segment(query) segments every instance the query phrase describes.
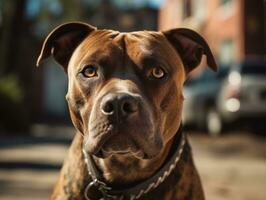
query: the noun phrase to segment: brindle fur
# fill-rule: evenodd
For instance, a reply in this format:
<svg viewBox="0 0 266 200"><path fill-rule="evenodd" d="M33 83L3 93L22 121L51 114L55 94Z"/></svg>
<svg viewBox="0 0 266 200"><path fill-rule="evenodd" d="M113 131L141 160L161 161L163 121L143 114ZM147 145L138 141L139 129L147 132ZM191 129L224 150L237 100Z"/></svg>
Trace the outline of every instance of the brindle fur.
<svg viewBox="0 0 266 200"><path fill-rule="evenodd" d="M140 200L155 200L159 199L170 200L204 200L203 189L202 191L201 182L199 176L195 168L193 160L190 146L187 141L184 150L176 168L167 179L154 190L140 198ZM83 139L81 134L77 134L74 139L70 148L68 155L65 160L63 167L60 173L60 176L57 182L50 200L86 200L84 196L84 191L86 187L90 180L84 161L82 154L82 145Z"/></svg>
<svg viewBox="0 0 266 200"><path fill-rule="evenodd" d="M66 97L72 121L79 133L75 137L61 171L60 177L51 196L51 200L84 200L84 189L90 180L84 161L82 153L83 143L86 151L91 154L105 181L109 185L120 189L137 184L155 174L166 160L174 137L180 127L183 100L182 89L185 80L189 72L199 64L204 53L207 57L207 62L211 68L216 69L216 65L209 47L203 38L193 31L188 29L175 29L164 32L141 31L137 32L125 33L109 30L98 30L89 25L78 22L65 24L55 29L45 40L38 63L51 55L62 65L67 73L69 81L68 93ZM176 168L166 180L157 188L139 199L182 200L200 200L204 199L201 183L193 162L190 148L187 142L181 158ZM125 94L136 100L137 110L125 116L107 115L101 110L101 106L107 96ZM86 64L92 64L98 67L98 75L94 78L84 78L80 72ZM166 72L166 77L161 80L149 79L149 75L151 67L163 67ZM123 155L117 152L128 152ZM138 156L132 156L138 151Z"/></svg>

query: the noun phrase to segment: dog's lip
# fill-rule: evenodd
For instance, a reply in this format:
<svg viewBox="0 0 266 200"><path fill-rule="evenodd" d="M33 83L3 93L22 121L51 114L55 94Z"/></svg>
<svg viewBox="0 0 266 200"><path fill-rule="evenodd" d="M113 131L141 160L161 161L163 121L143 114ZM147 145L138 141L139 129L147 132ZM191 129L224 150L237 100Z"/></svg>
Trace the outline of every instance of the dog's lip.
<svg viewBox="0 0 266 200"><path fill-rule="evenodd" d="M103 158L109 157L111 155L115 155L126 156L130 155L140 159L150 159L158 155L159 151L151 151L148 146L148 141L142 141L140 138L138 139L130 134L127 134L127 137L131 137L130 142L127 146L123 145L119 147L120 146L110 146L112 147L108 146L116 143L109 143L112 137L116 135L123 135L123 132L119 131L112 123L109 123L108 128L103 132L96 135L90 134L88 134L88 138L85 144L85 150L90 154L92 154L96 156L96 157Z"/></svg>
<svg viewBox="0 0 266 200"><path fill-rule="evenodd" d="M114 137L114 132L112 131L106 134L102 134L100 140L99 139L97 143L98 143L94 148L88 149L86 150L90 150L88 152L100 158L106 158L114 155L121 156L128 156L130 155L135 157L139 159L144 159L144 160L153 158L155 156L159 153L158 152L154 154L155 153L151 154L148 151L147 153L147 148L144 148L142 144L132 138L131 142L132 142L130 146L127 147L129 148L122 149L115 147L117 148L112 148L112 147L108 149L108 141L113 135Z"/></svg>
<svg viewBox="0 0 266 200"><path fill-rule="evenodd" d="M113 155L124 156L129 156L127 155L133 156L140 159L145 157L145 153L143 149L131 138L129 143L125 146L119 146L121 145L115 146L108 146L111 145L107 143L107 142L102 145L100 151L101 152L100 154L104 157L108 157ZM129 135L128 137L130 137Z"/></svg>
<svg viewBox="0 0 266 200"><path fill-rule="evenodd" d="M93 148L89 148L91 147L91 144L87 144L93 139L89 138L85 143L85 146L88 151L89 152L96 155L101 153L100 152L100 151L108 139L114 134L113 126L114 125L110 124L107 130L108 131L106 131L102 134L97 136L98 140L97 145L96 144Z"/></svg>
<svg viewBox="0 0 266 200"><path fill-rule="evenodd" d="M144 149L139 146L131 135L127 135L128 140L127 141L126 143L119 145L119 143L108 143L107 141L102 145L100 150L101 152L100 154L104 157L108 157L114 155L126 156L130 155L138 158L142 158L146 157L145 154ZM119 133L122 134L124 133Z"/></svg>
<svg viewBox="0 0 266 200"><path fill-rule="evenodd" d="M104 157L108 157L114 155L132 155L137 158L141 159L145 157L145 153L141 150L140 149L135 151L130 150L132 149L120 150L115 150L109 151L105 150L102 148L101 150L102 154Z"/></svg>

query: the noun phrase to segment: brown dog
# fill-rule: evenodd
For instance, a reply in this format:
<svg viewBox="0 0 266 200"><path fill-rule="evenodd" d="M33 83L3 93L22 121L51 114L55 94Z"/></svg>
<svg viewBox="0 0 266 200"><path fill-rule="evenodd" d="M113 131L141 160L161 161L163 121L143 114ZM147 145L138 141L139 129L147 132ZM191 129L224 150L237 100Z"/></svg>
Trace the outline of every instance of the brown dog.
<svg viewBox="0 0 266 200"><path fill-rule="evenodd" d="M51 54L59 64L63 66L68 75L69 85L66 97L73 123L80 134L76 135L64 164L57 184L52 195L51 200L114 199L153 199L182 200L186 199L203 200L204 196L199 177L193 163L190 147L182 131L181 122L182 104L183 100L182 91L183 84L189 72L195 68L200 62L203 54L207 55L207 63L213 70L217 68L212 54L205 40L197 33L188 29L175 29L163 32L144 31L125 33L109 30L99 30L85 23L75 22L61 25L49 34L44 43L37 65Z"/></svg>

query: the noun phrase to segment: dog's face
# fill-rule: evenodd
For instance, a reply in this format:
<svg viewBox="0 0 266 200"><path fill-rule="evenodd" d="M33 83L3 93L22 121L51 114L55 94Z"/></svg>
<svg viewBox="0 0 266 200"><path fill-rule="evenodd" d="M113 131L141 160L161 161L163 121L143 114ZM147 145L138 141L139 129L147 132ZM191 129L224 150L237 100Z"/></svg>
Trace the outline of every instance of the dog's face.
<svg viewBox="0 0 266 200"><path fill-rule="evenodd" d="M69 87L67 97L70 111L72 114L72 119L78 120L80 130L85 136L85 146L88 152L98 156L104 157L114 154L132 154L137 157L142 158L150 158L158 155L167 141L171 138L178 128L180 120L182 103L182 87L185 77L185 71L178 55L167 40L162 34L151 32L121 33L112 31L100 30L94 32L82 42L74 52L70 60L68 68Z"/></svg>
<svg viewBox="0 0 266 200"><path fill-rule="evenodd" d="M152 159L161 153L166 143L174 136L180 125L183 96L182 95L182 87L188 72L198 65L203 54L207 55L208 64L215 70L216 66L209 48L204 40L196 33L187 29L177 29L162 33L145 31L124 33L108 30L98 30L88 25L79 23L69 23L61 26L49 35L44 45L39 61L53 54L55 58L67 71L69 82L67 99L72 120L74 125L84 136L84 145L88 153L104 158L117 155L129 156L141 159Z"/></svg>

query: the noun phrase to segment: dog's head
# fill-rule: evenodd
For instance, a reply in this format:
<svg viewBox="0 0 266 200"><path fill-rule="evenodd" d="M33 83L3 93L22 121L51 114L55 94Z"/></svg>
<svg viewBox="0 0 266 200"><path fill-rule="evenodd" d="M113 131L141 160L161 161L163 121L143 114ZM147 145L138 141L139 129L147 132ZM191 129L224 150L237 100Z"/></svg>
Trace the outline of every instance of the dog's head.
<svg viewBox="0 0 266 200"><path fill-rule="evenodd" d="M110 30L99 30L87 24L75 22L61 25L49 34L44 43L37 65L44 59L52 55L59 64L63 66L68 75L69 85L66 97L74 126L83 134L85 147L88 152L99 157L107 157L113 155L122 155L133 156L140 159L147 159L155 157L162 151L165 145L174 136L180 125L183 98L182 93L182 87L188 73L200 63L203 54L207 55L207 64L216 71L216 65L212 54L205 40L197 33L188 29L175 29L164 32L141 31L137 32L122 33Z"/></svg>

